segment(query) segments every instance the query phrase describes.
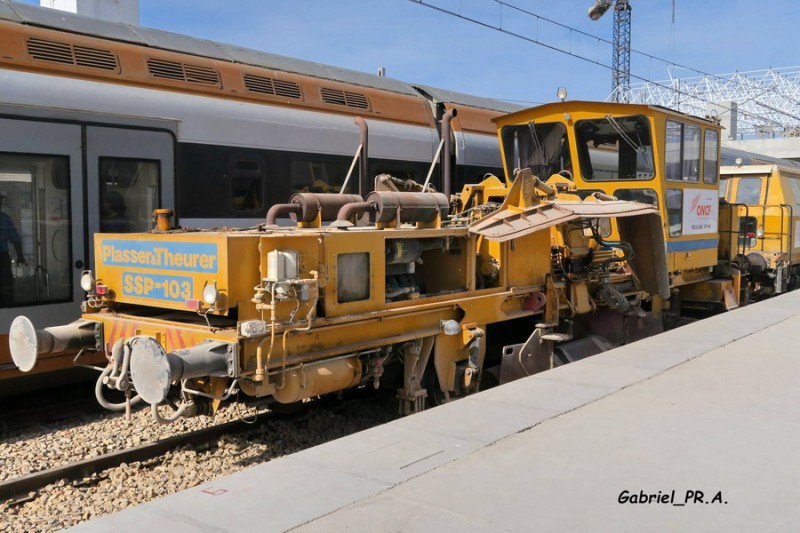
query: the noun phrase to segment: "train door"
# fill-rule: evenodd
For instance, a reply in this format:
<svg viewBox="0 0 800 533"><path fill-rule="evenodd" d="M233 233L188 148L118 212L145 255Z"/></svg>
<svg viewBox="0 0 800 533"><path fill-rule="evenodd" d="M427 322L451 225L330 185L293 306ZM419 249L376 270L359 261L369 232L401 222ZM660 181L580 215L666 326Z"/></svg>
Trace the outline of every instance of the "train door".
<svg viewBox="0 0 800 533"><path fill-rule="evenodd" d="M89 126L86 133L87 197L88 206L87 217L90 238L95 232L118 233L147 231L152 228L152 212L158 208L174 208L174 138L169 132L152 130ZM95 261L90 257L92 268Z"/></svg>
<svg viewBox="0 0 800 533"><path fill-rule="evenodd" d="M81 129L79 125L2 118L0 122L0 193L3 197L0 218L0 323L0 373L16 368L10 360L6 338L12 319L23 311L39 327L61 324L78 316L80 302L84 298L79 286L80 268L85 260L84 247Z"/></svg>

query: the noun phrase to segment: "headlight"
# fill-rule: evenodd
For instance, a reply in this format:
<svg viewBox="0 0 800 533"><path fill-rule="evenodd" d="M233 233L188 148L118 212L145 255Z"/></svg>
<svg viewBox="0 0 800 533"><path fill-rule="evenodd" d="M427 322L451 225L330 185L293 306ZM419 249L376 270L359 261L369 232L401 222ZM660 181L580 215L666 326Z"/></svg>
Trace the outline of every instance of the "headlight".
<svg viewBox="0 0 800 533"><path fill-rule="evenodd" d="M80 280L80 285L82 289L86 292L92 292L95 287L95 280L91 271L86 270L82 272Z"/></svg>
<svg viewBox="0 0 800 533"><path fill-rule="evenodd" d="M459 334L461 331L461 326L458 321L452 320L440 320L440 329L448 336L453 336Z"/></svg>
<svg viewBox="0 0 800 533"><path fill-rule="evenodd" d="M202 294L202 298L205 303L210 306L214 305L217 301L219 296L219 292L215 281L211 282L206 282L203 289Z"/></svg>
<svg viewBox="0 0 800 533"><path fill-rule="evenodd" d="M756 232L756 236L759 238L763 238L764 234L764 232L763 228L758 228Z"/></svg>

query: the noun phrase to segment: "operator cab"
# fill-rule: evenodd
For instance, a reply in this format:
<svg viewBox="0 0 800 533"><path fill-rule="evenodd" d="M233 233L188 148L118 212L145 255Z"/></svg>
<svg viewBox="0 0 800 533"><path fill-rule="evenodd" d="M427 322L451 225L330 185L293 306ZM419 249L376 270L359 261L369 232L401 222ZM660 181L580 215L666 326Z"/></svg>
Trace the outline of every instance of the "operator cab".
<svg viewBox="0 0 800 533"><path fill-rule="evenodd" d="M581 101L563 101L516 112L496 119L506 176L514 176L514 169L530 167L535 175L546 181L552 174L571 175L581 198L598 191L625 200L633 200L657 206L665 222L664 233L668 255L668 267L673 276L673 286L710 277L712 268L718 263L718 192L720 128L716 123L655 106Z"/></svg>

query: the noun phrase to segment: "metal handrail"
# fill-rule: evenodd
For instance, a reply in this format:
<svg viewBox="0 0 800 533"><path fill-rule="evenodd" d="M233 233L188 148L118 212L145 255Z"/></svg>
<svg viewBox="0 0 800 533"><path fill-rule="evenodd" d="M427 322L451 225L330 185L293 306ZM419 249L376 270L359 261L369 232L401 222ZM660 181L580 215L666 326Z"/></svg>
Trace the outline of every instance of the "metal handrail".
<svg viewBox="0 0 800 533"><path fill-rule="evenodd" d="M36 295L37 301L41 301L40 294L40 289L42 285L41 281L43 276L44 282L46 301L50 301L50 285L49 274L46 268L41 265L37 265L35 270L36 288Z"/></svg>

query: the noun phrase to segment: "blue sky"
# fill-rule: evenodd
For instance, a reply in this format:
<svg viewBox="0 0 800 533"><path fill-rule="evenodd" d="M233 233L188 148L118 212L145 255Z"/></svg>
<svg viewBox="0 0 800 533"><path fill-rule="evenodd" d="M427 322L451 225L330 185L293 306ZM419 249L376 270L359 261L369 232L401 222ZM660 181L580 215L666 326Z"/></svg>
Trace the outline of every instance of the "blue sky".
<svg viewBox="0 0 800 533"><path fill-rule="evenodd" d="M528 105L554 100L557 87L567 86L570 99L606 99L611 89L611 70L437 11L407 0L139 0L142 25L371 73L384 66L389 77ZM795 0L772 0L755 3L743 0L675 0L675 23L672 18L672 0L632 0L632 49L713 74L796 66L799 62L796 40L800 18L800 3ZM526 36L538 37L554 46L567 48L610 66L610 46L540 21L531 16L501 8L492 0L423 0L497 26L502 15L503 27ZM612 12L594 23L585 14L594 0L507 0L510 4L610 41L612 33ZM668 79L667 65L632 53L632 75L652 80ZM691 71L675 70L676 77L697 76ZM39 0L24 0L37 5Z"/></svg>

